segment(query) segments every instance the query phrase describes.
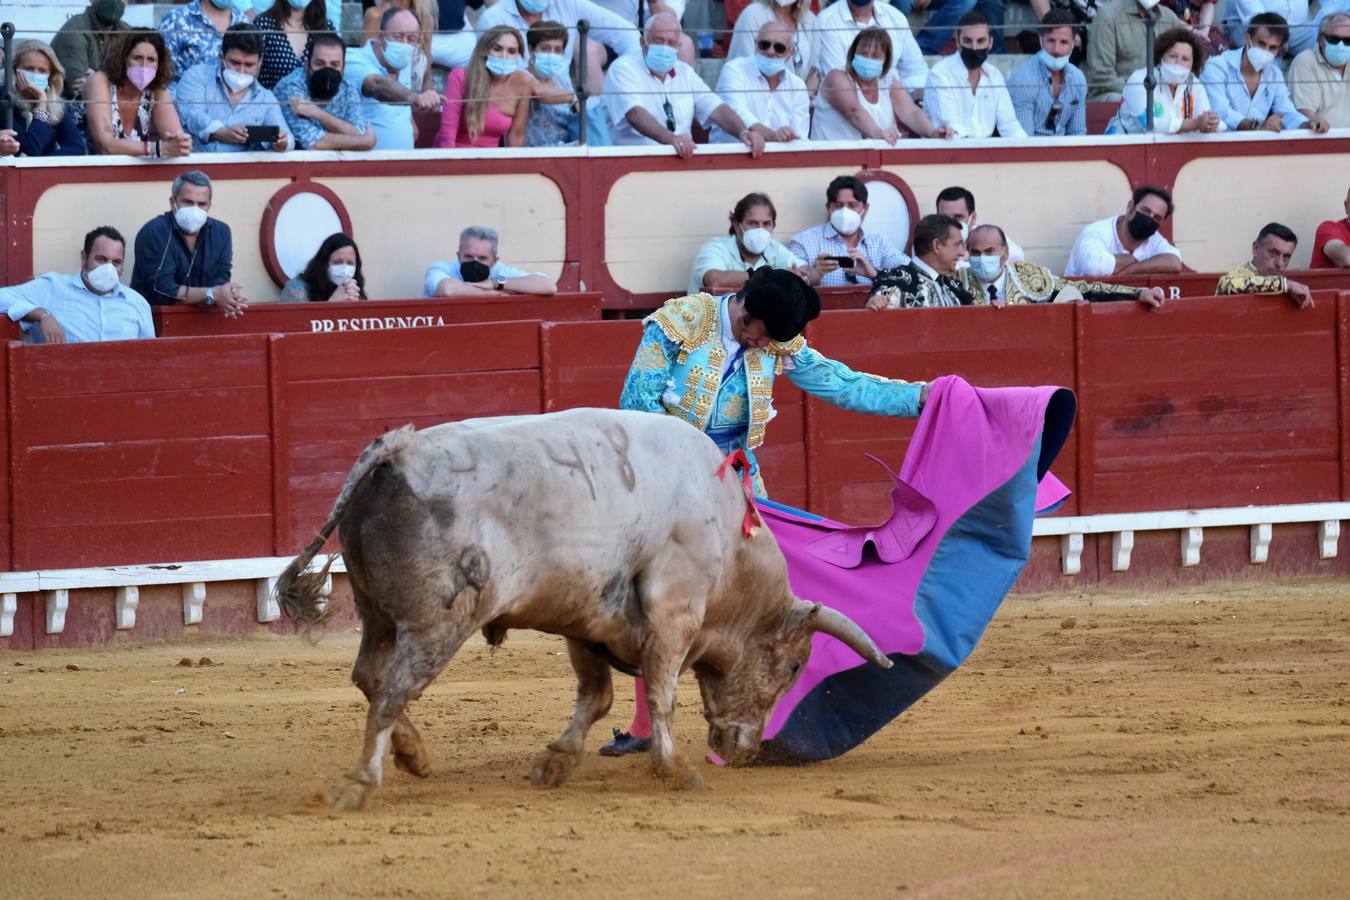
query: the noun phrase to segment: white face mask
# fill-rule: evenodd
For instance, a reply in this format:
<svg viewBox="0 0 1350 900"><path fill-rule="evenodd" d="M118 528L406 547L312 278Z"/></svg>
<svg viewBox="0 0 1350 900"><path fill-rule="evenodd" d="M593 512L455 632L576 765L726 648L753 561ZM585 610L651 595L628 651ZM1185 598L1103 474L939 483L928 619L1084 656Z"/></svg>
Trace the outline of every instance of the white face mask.
<svg viewBox="0 0 1350 900"><path fill-rule="evenodd" d="M841 207L833 212L830 217L830 223L838 233L844 236L849 236L858 231L862 220L861 215L848 207Z"/></svg>
<svg viewBox="0 0 1350 900"><path fill-rule="evenodd" d="M1168 84L1173 85L1177 85L1181 84L1187 80L1191 74L1191 68L1179 64L1163 62L1160 67L1160 73L1163 81Z"/></svg>
<svg viewBox="0 0 1350 900"><path fill-rule="evenodd" d="M185 206L177 209L174 214L175 221L180 230L187 234L195 234L203 227L207 219L207 211L195 206Z"/></svg>
<svg viewBox="0 0 1350 900"><path fill-rule="evenodd" d="M332 284L336 286L341 286L349 280L353 278L356 272L356 266L348 264L335 264L329 266L327 270L328 276Z"/></svg>
<svg viewBox="0 0 1350 900"><path fill-rule="evenodd" d="M795 5L798 0L776 0L777 5L783 7Z"/></svg>
<svg viewBox="0 0 1350 900"><path fill-rule="evenodd" d="M85 277L91 287L99 294L109 293L117 287L120 281L119 273L112 263L105 263L85 272Z"/></svg>
<svg viewBox="0 0 1350 900"><path fill-rule="evenodd" d="M1261 73L1275 58L1275 54L1267 49L1253 46L1246 47L1246 54L1247 60L1254 70Z"/></svg>
<svg viewBox="0 0 1350 900"><path fill-rule="evenodd" d="M1158 6L1161 0L1137 0L1140 6L1147 11L1150 11L1157 6Z"/></svg>
<svg viewBox="0 0 1350 900"><path fill-rule="evenodd" d="M741 237L741 243L750 254L757 256L762 255L768 248L772 240L772 234L765 228L754 228L744 231Z"/></svg>
<svg viewBox="0 0 1350 900"><path fill-rule="evenodd" d="M229 68L222 69L222 71L225 82L228 88L233 92L241 91L251 86L254 81L254 76L250 74L245 74Z"/></svg>

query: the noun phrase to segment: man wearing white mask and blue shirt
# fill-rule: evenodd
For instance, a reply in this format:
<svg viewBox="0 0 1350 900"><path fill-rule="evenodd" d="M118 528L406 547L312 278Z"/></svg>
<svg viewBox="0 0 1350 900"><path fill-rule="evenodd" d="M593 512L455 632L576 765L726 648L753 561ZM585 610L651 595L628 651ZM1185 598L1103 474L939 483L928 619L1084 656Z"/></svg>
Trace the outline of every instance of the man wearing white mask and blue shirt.
<svg viewBox="0 0 1350 900"><path fill-rule="evenodd" d="M862 227L869 208L867 188L863 182L851 175L843 175L833 179L826 189L826 204L827 222L799 233L788 242L788 249L797 259L806 260L821 276L821 287L834 287L870 284L879 269L892 269L907 264L911 258L891 245L879 232L866 233Z"/></svg>
<svg viewBox="0 0 1350 900"><path fill-rule="evenodd" d="M287 150L290 145L289 131L275 96L257 82L263 46L260 30L249 22L230 26L222 41L222 54L220 60L195 66L184 74L175 91L175 104L185 130L193 137L194 149L204 152L235 152L266 149L279 152ZM251 143L248 133L249 126L270 126L278 129L276 139Z"/></svg>
<svg viewBox="0 0 1350 900"><path fill-rule="evenodd" d="M556 22L568 29L564 55L569 61L577 57L576 38L578 21L584 19L588 21L591 31L584 51L588 53L588 93L599 94L602 88L606 58L605 47L616 57L639 52L641 48L636 24L589 0L499 0L495 4L484 8L475 28L480 35L493 27L504 25L512 27L524 35L532 24L542 21Z"/></svg>
<svg viewBox="0 0 1350 900"><path fill-rule="evenodd" d="M713 123L745 144L755 158L762 154L765 141L761 134L748 128L739 115L713 93L690 66L676 58L681 32L678 21L670 13L658 13L647 22L641 55L630 54L615 61L606 75L604 89L614 143L618 145L670 145L682 160L693 156L695 145L689 130L696 114L702 124Z"/></svg>
<svg viewBox="0 0 1350 900"><path fill-rule="evenodd" d="M1206 88L1211 106L1231 131L1275 131L1314 127L1308 118L1294 107L1280 67L1276 62L1284 53L1288 30L1285 20L1276 13L1261 13L1254 17L1248 26L1245 46L1213 56L1204 67L1201 79Z"/></svg>
<svg viewBox="0 0 1350 900"><path fill-rule="evenodd" d="M252 0L195 0L187 5L174 7L164 16L157 29L163 37L173 63L175 81L195 65L216 61L221 55L222 37L229 27L249 20L253 17Z"/></svg>
<svg viewBox="0 0 1350 900"><path fill-rule="evenodd" d="M125 253L125 240L116 229L104 225L85 235L81 257L81 271L77 274L48 273L27 283L0 289L0 310L20 325L26 342L53 344L155 338L149 305L140 294L120 283Z"/></svg>
<svg viewBox="0 0 1350 900"><path fill-rule="evenodd" d="M1069 61L1074 45L1074 16L1066 9L1052 8L1040 22L1040 51L1010 74L1007 84L1014 111L1023 129L1031 136L1086 135L1087 85L1085 75Z"/></svg>
<svg viewBox="0 0 1350 900"><path fill-rule="evenodd" d="M380 19L380 34L361 47L348 49L343 77L363 99L363 112L376 138L375 150L412 150L415 144L413 112L428 112L440 108L441 97L433 90L419 91L414 83L415 58L421 43L420 22L410 10L395 7L388 9Z"/></svg>
<svg viewBox="0 0 1350 900"><path fill-rule="evenodd" d="M772 143L808 139L810 127L810 95L804 82L787 67L792 56L795 32L784 23L776 19L763 24L756 38L756 51L753 55L729 60L723 65L715 91L747 126ZM734 142L736 138L714 124L709 138L714 142Z"/></svg>

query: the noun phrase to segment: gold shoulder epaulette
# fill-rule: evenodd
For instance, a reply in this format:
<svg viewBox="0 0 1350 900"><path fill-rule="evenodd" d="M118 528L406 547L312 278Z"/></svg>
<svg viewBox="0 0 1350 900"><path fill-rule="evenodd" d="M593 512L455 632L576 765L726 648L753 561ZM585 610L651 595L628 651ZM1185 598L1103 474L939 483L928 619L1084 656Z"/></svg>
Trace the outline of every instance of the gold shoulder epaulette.
<svg viewBox="0 0 1350 900"><path fill-rule="evenodd" d="M669 300L644 321L656 324L667 338L680 346L677 362L685 363L689 351L707 341L718 328L718 307L716 299L705 293L699 293Z"/></svg>

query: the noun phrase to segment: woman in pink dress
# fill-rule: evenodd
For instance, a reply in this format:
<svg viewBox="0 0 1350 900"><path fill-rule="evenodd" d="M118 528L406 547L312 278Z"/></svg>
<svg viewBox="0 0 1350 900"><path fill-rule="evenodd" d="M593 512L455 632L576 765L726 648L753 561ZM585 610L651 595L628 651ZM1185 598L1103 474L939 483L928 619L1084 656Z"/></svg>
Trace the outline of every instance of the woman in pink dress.
<svg viewBox="0 0 1350 900"><path fill-rule="evenodd" d="M534 79L523 66L524 42L519 32L510 26L497 26L484 33L477 43L467 67L453 71L447 79L441 124L434 143L436 148L468 148L472 147L523 146Z"/></svg>

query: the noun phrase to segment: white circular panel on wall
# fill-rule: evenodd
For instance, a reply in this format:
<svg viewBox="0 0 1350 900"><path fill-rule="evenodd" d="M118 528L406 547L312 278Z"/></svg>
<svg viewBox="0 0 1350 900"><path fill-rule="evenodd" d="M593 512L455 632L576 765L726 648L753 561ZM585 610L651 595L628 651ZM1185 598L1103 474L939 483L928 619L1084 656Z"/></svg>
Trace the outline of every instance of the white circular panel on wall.
<svg viewBox="0 0 1350 900"><path fill-rule="evenodd" d="M867 233L880 233L894 247L903 252L908 245L913 226L907 201L903 194L892 184L879 179L866 181L869 208L864 228Z"/></svg>
<svg viewBox="0 0 1350 900"><path fill-rule="evenodd" d="M337 211L328 199L316 193L300 192L286 199L277 214L272 239L278 263L288 278L293 278L301 272L327 237L344 229Z"/></svg>

